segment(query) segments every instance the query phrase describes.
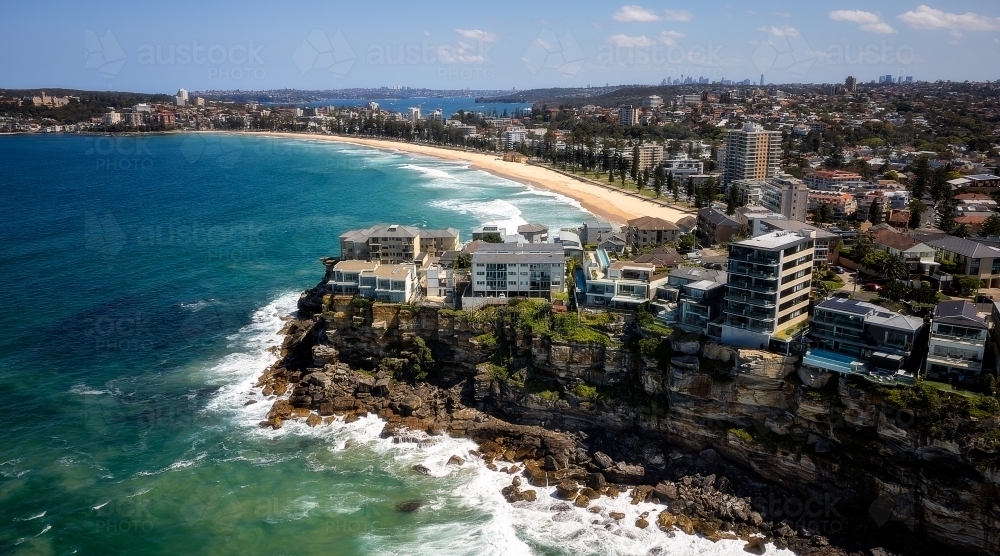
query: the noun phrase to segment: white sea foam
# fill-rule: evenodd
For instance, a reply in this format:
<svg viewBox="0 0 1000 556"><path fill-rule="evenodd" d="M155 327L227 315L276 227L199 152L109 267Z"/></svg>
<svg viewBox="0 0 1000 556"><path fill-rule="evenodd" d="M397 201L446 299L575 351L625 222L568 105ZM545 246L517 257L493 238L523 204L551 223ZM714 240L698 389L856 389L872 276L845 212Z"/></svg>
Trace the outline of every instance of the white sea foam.
<svg viewBox="0 0 1000 556"><path fill-rule="evenodd" d="M92 507L93 510L99 510L104 507L111 502L109 500L105 502Z"/></svg>
<svg viewBox="0 0 1000 556"><path fill-rule="evenodd" d="M84 383L80 382L75 384L70 388L69 393L80 395L98 395L111 394L112 392L105 390L100 390L90 387Z"/></svg>
<svg viewBox="0 0 1000 556"><path fill-rule="evenodd" d="M48 524L42 529L43 530L36 535L34 536L38 537L52 529L52 526Z"/></svg>
<svg viewBox="0 0 1000 556"><path fill-rule="evenodd" d="M398 167L401 169L412 170L420 173L425 176L436 179L441 179L453 181L457 181L458 178L444 170L438 168L434 168L412 164L403 164Z"/></svg>
<svg viewBox="0 0 1000 556"><path fill-rule="evenodd" d="M47 512L48 511L43 511L39 513L26 518L15 518L15 521L29 521L37 519L45 516Z"/></svg>
<svg viewBox="0 0 1000 556"><path fill-rule="evenodd" d="M448 210L472 216L481 222L490 222L504 227L508 234L516 233L516 227L528 223L522 216L522 212L518 207L503 199L495 199L490 201L480 202L465 200L446 199L429 202L430 206L444 210Z"/></svg>

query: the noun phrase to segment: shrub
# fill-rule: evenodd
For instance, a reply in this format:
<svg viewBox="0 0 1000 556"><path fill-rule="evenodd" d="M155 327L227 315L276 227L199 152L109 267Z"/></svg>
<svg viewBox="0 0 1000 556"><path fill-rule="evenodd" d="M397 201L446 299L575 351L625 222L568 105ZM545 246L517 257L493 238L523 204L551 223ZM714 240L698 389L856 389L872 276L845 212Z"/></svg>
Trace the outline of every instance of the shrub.
<svg viewBox="0 0 1000 556"><path fill-rule="evenodd" d="M549 402L554 402L560 400L560 394L557 392L549 390L544 390L536 394L543 400Z"/></svg>
<svg viewBox="0 0 1000 556"><path fill-rule="evenodd" d="M731 428L727 431L742 441L749 442L753 440L753 436L750 432L745 429L741 428Z"/></svg>
<svg viewBox="0 0 1000 556"><path fill-rule="evenodd" d="M996 398L985 396L980 396L970 401L967 412L969 416L975 418L985 418L993 416L1000 413L1000 402Z"/></svg>
<svg viewBox="0 0 1000 556"><path fill-rule="evenodd" d="M366 310L370 309L373 306L374 302L372 299L361 297L354 297L351 301L351 305L357 309Z"/></svg>
<svg viewBox="0 0 1000 556"><path fill-rule="evenodd" d="M574 394L581 398L586 399L591 399L597 397L597 388L594 386L588 385L584 383L578 383L572 390Z"/></svg>
<svg viewBox="0 0 1000 556"><path fill-rule="evenodd" d="M480 345L488 348L493 349L497 347L499 342L497 335L490 333L485 333L475 337Z"/></svg>
<svg viewBox="0 0 1000 556"><path fill-rule="evenodd" d="M644 338L639 340L639 352L642 356L650 358L655 356L662 340L658 338Z"/></svg>

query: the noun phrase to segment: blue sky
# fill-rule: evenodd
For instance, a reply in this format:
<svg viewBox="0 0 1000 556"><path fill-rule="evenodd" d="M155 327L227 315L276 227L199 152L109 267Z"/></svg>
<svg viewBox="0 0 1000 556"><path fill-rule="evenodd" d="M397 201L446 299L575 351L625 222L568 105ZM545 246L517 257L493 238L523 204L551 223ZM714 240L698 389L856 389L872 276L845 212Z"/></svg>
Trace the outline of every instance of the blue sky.
<svg viewBox="0 0 1000 556"><path fill-rule="evenodd" d="M54 87L153 92L217 89L261 90L274 88L329 89L348 87L406 86L442 89L494 89L660 82L663 78L687 76L759 81L762 72L766 82L841 82L849 74L865 82L886 74L912 76L917 80L1000 80L1000 2L951 0L798 2L642 2L635 4L596 2L405 2L226 2L76 2L52 0L43 3L9 2L0 21L0 87Z"/></svg>

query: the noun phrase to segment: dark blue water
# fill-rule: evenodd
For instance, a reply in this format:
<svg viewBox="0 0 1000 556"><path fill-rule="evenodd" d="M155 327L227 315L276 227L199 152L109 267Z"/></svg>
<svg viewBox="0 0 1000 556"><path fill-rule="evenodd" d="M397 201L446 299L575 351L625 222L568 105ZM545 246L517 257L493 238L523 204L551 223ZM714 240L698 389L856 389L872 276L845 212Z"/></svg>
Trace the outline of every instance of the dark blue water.
<svg viewBox="0 0 1000 556"><path fill-rule="evenodd" d="M553 521L548 490L536 504L513 508L498 493L511 479L474 461L458 470L444 462L474 446L466 440L442 439L430 446L398 445L378 438L382 425L375 417L311 429L294 421L278 431L258 428L271 403L253 386L260 373L274 361L283 317L293 311L300 290L315 284L323 270L317 258L338 253L337 236L346 229L380 223L459 228L465 234L487 219L513 226L528 220L573 226L585 216L573 202L453 163L325 142L242 135L192 134L132 138L33 135L0 137L0 194L4 204L0 242L2 325L0 335L0 554L633 554L661 545L676 553L721 554L725 547L683 535L670 540L658 532L591 524L596 515L581 510L570 520ZM412 515L395 511L396 503L416 498L426 505ZM632 515L642 510L621 497L612 508ZM418 462L432 469L433 477L416 476L409 468ZM739 543L724 549L739 554Z"/></svg>

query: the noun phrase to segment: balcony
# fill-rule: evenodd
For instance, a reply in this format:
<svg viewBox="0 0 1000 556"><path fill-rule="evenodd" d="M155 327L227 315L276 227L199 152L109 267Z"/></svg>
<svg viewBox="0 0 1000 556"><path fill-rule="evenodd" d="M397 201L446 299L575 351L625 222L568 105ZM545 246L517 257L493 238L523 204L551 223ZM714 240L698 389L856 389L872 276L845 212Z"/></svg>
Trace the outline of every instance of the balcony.
<svg viewBox="0 0 1000 556"><path fill-rule="evenodd" d="M972 346L984 346L986 341L984 338L969 336L957 336L941 334L934 332L932 332L930 336L931 341L935 340Z"/></svg>
<svg viewBox="0 0 1000 556"><path fill-rule="evenodd" d="M728 270L730 274L734 274L755 277L769 279L774 279L778 278L778 273L776 270L772 272L765 272L757 270L745 265L735 264L730 264Z"/></svg>
<svg viewBox="0 0 1000 556"><path fill-rule="evenodd" d="M774 321L774 316L772 313L756 311L747 306L740 307L727 307L725 310L725 314L743 316L756 320L766 322L770 322Z"/></svg>
<svg viewBox="0 0 1000 556"><path fill-rule="evenodd" d="M755 284L751 282L731 281L727 284L731 288L768 294L773 294L777 292L777 290L773 285L759 284Z"/></svg>
<svg viewBox="0 0 1000 556"><path fill-rule="evenodd" d="M729 260L745 262L762 265L771 266L778 266L778 260L770 257L762 257L751 254L742 254L731 252L729 255Z"/></svg>
<svg viewBox="0 0 1000 556"><path fill-rule="evenodd" d="M729 301L748 304L760 307L772 308L776 306L775 300L771 299L764 299L753 297L742 296L733 294L725 295L725 301Z"/></svg>
<svg viewBox="0 0 1000 556"><path fill-rule="evenodd" d="M978 371L982 369L982 363L979 358L971 359L960 357L941 354L928 354L926 361L927 363L943 365L955 368L960 368Z"/></svg>
<svg viewBox="0 0 1000 556"><path fill-rule="evenodd" d="M746 330L768 334L773 332L773 327L767 326L757 326L750 324L746 323L734 322L727 320L726 325L730 327L739 329Z"/></svg>

